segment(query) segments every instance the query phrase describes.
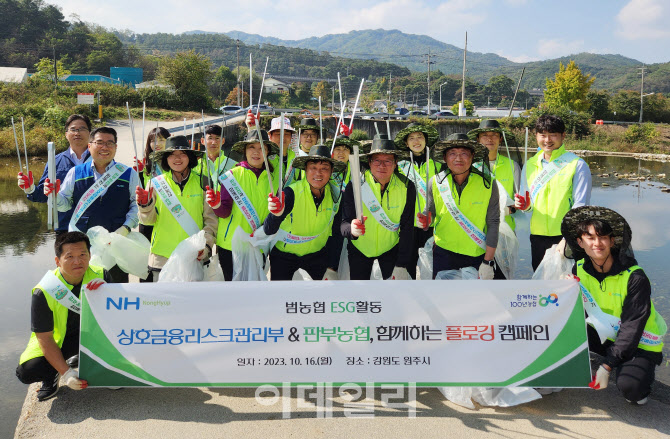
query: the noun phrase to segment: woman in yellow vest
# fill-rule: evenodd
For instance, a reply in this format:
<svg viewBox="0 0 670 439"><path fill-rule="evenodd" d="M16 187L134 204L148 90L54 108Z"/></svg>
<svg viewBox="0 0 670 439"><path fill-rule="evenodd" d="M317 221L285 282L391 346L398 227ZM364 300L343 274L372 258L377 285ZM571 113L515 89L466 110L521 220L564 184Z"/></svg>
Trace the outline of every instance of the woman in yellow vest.
<svg viewBox="0 0 670 439"><path fill-rule="evenodd" d="M209 257L216 238L217 219L212 210L205 200L204 191L200 184L200 177L192 171L198 164L198 158L204 156L204 151L192 150L185 136L172 136L166 140L165 149L153 153L151 157L154 162L160 164L163 174L152 179L150 187L146 190L138 186L136 190L136 198L139 209L139 217L142 224L154 226L151 242L151 253L149 259L149 271L153 273L153 281L158 281L159 273L178 244L201 230L205 230L206 247L199 252L198 259L202 261Z"/></svg>
<svg viewBox="0 0 670 439"><path fill-rule="evenodd" d="M434 217L433 278L442 270L457 270L467 267L478 269L480 279L490 280L494 278L494 256L497 245L500 219L498 191L497 185L493 184L488 166L487 151L481 144L468 138L467 134L452 134L444 141L437 142L433 149L433 159L447 165L440 173L430 179L427 203L423 213L417 214L417 219L422 228L427 229Z"/></svg>
<svg viewBox="0 0 670 439"><path fill-rule="evenodd" d="M77 231L58 234L54 243L57 268L46 273L32 291L31 308L31 325L32 333L25 351L21 355L16 372L17 379L26 384L42 381L42 385L37 394L38 401L43 401L55 396L58 391L61 375L65 384L76 391L87 387L87 382L78 378L78 373L75 369L78 364L80 317L80 293L83 284L90 291L98 288L105 280L110 281L108 274L102 268L89 265L90 259L90 241L86 234Z"/></svg>
<svg viewBox="0 0 670 439"><path fill-rule="evenodd" d="M278 171L274 172L273 164L269 164L270 170L266 169L265 160L269 155L279 154L279 148L275 143L270 141L266 130L260 130L263 146L261 146L257 129L252 129L243 141L239 141L232 146L231 151L245 157L235 167L224 174L219 178L220 192L216 192L211 189L207 189L207 201L213 209L218 218L218 229L216 237L217 251L225 280L229 281L233 279L234 272L233 267L232 242L235 231L240 227L246 234L251 234L257 229L261 227L268 213L267 202L268 195L271 191L268 176L268 171L273 182L272 188L277 191L278 185Z"/></svg>
<svg viewBox="0 0 670 439"><path fill-rule="evenodd" d="M413 183L397 171L398 159L404 159L408 154L396 148L393 141L385 135L377 135L373 140L370 152L361 156L361 162L368 162L369 170L364 172L361 186L362 218L357 218L352 183L354 178L361 178L353 174L343 196L341 234L350 241L347 248L350 271L351 280L370 280L374 260L378 261L384 279L406 280L410 278L407 270L413 245L415 188Z"/></svg>
<svg viewBox="0 0 670 439"><path fill-rule="evenodd" d="M304 178L284 188L282 200L274 195L268 198L268 209L270 213L264 220L264 231L268 236L279 232L279 240L270 253L272 268L272 280L291 280L295 271L302 268L315 280L337 280L337 265L333 266L330 262L330 255L336 253L339 259L339 252L332 250L342 246L342 237L339 231L341 216L339 212L339 196L332 191L330 180L333 172L341 173L344 169L345 164L330 158L330 148L325 145L314 145L307 156L297 157L293 163L295 168L302 171Z"/></svg>
<svg viewBox="0 0 670 439"><path fill-rule="evenodd" d="M663 343L662 339L667 329L665 321L656 311L651 299L651 284L645 273L637 264L631 244L632 232L626 220L614 211L603 207L583 206L569 211L562 221L561 230L576 262L572 272L580 283L588 324L587 329L589 350L604 357L590 386L596 390L608 387L610 372L616 369L616 385L629 402L639 405L645 404L655 377L655 367L661 364Z"/></svg>
<svg viewBox="0 0 670 439"><path fill-rule="evenodd" d="M410 159L403 160L398 163L399 171L414 183L416 190L415 212L421 212L426 204L427 184L430 177L437 174L439 167L429 156L429 150L439 138L437 130L432 126L419 123L411 123L397 134L394 141L398 149L409 151ZM411 256L409 273L412 279L416 279L416 268L419 256L418 251L425 246L426 242L433 234L433 228L429 227L426 231L420 227L415 219L414 242Z"/></svg>

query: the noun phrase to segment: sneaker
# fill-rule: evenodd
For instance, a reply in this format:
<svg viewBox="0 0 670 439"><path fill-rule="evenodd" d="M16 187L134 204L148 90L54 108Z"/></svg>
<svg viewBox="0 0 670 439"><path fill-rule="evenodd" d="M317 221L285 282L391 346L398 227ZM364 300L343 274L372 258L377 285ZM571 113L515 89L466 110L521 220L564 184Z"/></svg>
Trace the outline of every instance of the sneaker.
<svg viewBox="0 0 670 439"><path fill-rule="evenodd" d="M535 390L539 393L544 396L554 393L557 393L563 390L563 388L535 388Z"/></svg>
<svg viewBox="0 0 670 439"><path fill-rule="evenodd" d="M626 401L634 405L638 405L641 406L647 404L648 400L648 397L646 397L636 402L631 401L626 399Z"/></svg>
<svg viewBox="0 0 670 439"><path fill-rule="evenodd" d="M77 368L78 366L79 356L78 354L71 357L66 360L67 365L72 368Z"/></svg>
<svg viewBox="0 0 670 439"><path fill-rule="evenodd" d="M37 395L38 401L44 401L49 399L55 396L59 389L60 374L57 373L53 381L42 381L42 387L38 390Z"/></svg>

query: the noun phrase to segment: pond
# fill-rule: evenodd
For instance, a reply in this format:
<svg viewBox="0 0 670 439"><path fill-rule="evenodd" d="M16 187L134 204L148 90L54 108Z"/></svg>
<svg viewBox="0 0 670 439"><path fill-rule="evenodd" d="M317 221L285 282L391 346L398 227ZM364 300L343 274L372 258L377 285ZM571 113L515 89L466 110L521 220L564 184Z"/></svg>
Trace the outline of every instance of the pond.
<svg viewBox="0 0 670 439"><path fill-rule="evenodd" d="M3 280L0 298L5 305L0 309L0 330L3 336L0 340L0 387L3 394L0 409L0 437L12 437L25 396L27 387L17 380L14 373L20 354L25 347L30 333L30 291L45 270L54 266L53 234L46 230L46 205L27 201L16 184L17 161L0 160L0 274ZM651 162L621 157L587 157L593 176L592 204L607 206L619 212L627 219L633 230L633 245L638 261L651 280L655 307L670 324L670 272L667 261L670 254L670 228L663 227L670 219L670 194L660 190L669 187L670 180L658 177L659 173L670 176L670 163ZM530 252L528 237L528 220L522 217L516 222L520 240L520 259L517 278L525 279L531 277ZM657 370L657 380L670 384L670 368L668 364L669 343L665 343L665 361ZM614 172L622 174L636 174L652 177L645 181L615 178ZM30 166L36 176L40 176L45 163L36 160Z"/></svg>

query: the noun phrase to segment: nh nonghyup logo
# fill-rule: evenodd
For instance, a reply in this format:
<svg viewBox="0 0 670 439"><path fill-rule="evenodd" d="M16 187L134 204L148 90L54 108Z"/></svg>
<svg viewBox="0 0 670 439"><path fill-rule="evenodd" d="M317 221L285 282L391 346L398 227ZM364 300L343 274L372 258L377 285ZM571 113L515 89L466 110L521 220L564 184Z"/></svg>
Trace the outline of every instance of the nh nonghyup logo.
<svg viewBox="0 0 670 439"><path fill-rule="evenodd" d="M553 304L557 306L559 306L557 294L553 293L545 297L546 296L540 295L539 298L539 304L541 307L545 307L551 304Z"/></svg>

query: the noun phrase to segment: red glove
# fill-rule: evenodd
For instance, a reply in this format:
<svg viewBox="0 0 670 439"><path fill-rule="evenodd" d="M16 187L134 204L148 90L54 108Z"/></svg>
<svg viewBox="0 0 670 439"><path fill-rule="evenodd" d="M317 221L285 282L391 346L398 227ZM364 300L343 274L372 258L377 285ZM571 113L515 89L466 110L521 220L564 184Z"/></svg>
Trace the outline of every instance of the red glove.
<svg viewBox="0 0 670 439"><path fill-rule="evenodd" d="M21 172L18 173L18 184L21 189L25 190L29 190L34 185L34 181L32 171L29 171L28 176L25 175Z"/></svg>
<svg viewBox="0 0 670 439"><path fill-rule="evenodd" d="M528 210L530 207L531 202L530 198L529 191L526 191L525 197L519 194L514 194L515 200L515 208L524 211Z"/></svg>
<svg viewBox="0 0 670 439"><path fill-rule="evenodd" d="M219 192L215 192L208 186L206 186L206 200L209 205L214 209L218 208L220 206L221 202L221 193Z"/></svg>
<svg viewBox="0 0 670 439"><path fill-rule="evenodd" d="M106 283L104 280L100 279L94 279L87 284L86 287L87 290L92 291L97 289L102 285Z"/></svg>
<svg viewBox="0 0 670 439"><path fill-rule="evenodd" d="M352 130L345 124L342 122L340 122L340 131L344 136L348 137L351 133Z"/></svg>
<svg viewBox="0 0 670 439"><path fill-rule="evenodd" d="M141 173L144 169L146 162L146 158L143 158L143 160L139 162L138 161L136 156L135 155L134 160L135 166L134 164L133 168L136 172Z"/></svg>
<svg viewBox="0 0 670 439"><path fill-rule="evenodd" d="M277 197L273 196L271 192L268 196L268 208L271 213L275 216L281 216L284 210L285 206L285 195L282 190L281 196L281 200Z"/></svg>
<svg viewBox="0 0 670 439"><path fill-rule="evenodd" d="M56 183L54 187L54 184L50 182L49 178L46 178L44 184L44 193L47 197L48 196L53 193L57 194L60 190L60 183L61 183L59 179L56 180Z"/></svg>
<svg viewBox="0 0 670 439"><path fill-rule="evenodd" d="M247 126L252 127L256 125L256 121L257 119L255 115L253 114L252 110L248 110L248 111L245 122Z"/></svg>
<svg viewBox="0 0 670 439"><path fill-rule="evenodd" d="M136 188L136 201L138 205L145 206L149 205L153 197L153 193L154 187L150 187L148 191L143 189L138 185Z"/></svg>
<svg viewBox="0 0 670 439"><path fill-rule="evenodd" d="M351 233L353 237L359 237L365 234L365 228L364 223L367 218L368 217L364 216L362 221L355 219L351 222Z"/></svg>
<svg viewBox="0 0 670 439"><path fill-rule="evenodd" d="M425 231L428 229L432 220L432 214L430 211L427 216L421 213L417 213L416 218L417 216L417 221L420 227Z"/></svg>

